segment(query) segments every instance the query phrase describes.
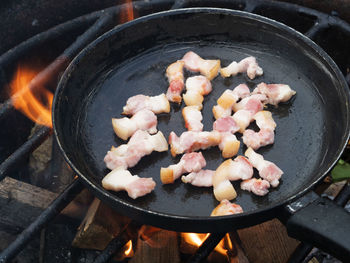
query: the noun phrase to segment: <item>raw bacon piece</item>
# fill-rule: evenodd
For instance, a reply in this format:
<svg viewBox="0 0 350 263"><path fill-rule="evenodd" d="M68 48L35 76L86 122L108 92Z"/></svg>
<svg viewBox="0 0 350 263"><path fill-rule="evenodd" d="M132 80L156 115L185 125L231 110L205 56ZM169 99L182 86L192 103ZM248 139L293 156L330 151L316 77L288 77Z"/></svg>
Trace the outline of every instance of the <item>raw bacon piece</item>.
<svg viewBox="0 0 350 263"><path fill-rule="evenodd" d="M146 109L144 109L137 112L130 118L125 117L123 118L112 118L112 124L114 131L119 138L126 140L131 136L138 130L143 130L147 131L151 134L157 133L157 118L155 114L151 111Z"/></svg>
<svg viewBox="0 0 350 263"><path fill-rule="evenodd" d="M166 95L167 99L172 102L181 103L182 97L181 98L181 93L184 87L184 76L183 72L184 62L179 60L179 61L175 62L168 66L168 67L166 71L166 75L168 79L169 85Z"/></svg>
<svg viewBox="0 0 350 263"><path fill-rule="evenodd" d="M261 129L266 129L275 130L276 126L276 124L272 117L272 113L268 111L261 111L257 113L253 117L256 122L257 126Z"/></svg>
<svg viewBox="0 0 350 263"><path fill-rule="evenodd" d="M253 150L257 150L261 147L274 143L274 130L276 126L276 124L273 119L272 116L271 112L267 111L261 111L254 115L253 119L255 119L257 125L261 130L258 132L248 129L244 131L243 136L242 138L244 143L247 147L251 147Z"/></svg>
<svg viewBox="0 0 350 263"><path fill-rule="evenodd" d="M248 147L253 148L251 149L256 150L261 147L275 143L274 142L274 131L269 129L262 129L258 132L256 132L250 129L246 129L248 130L245 130L242 137L243 141L244 144Z"/></svg>
<svg viewBox="0 0 350 263"><path fill-rule="evenodd" d="M233 203L231 203L227 200L225 199L223 200L222 200L218 206L212 211L211 216L220 216L231 215L241 213L243 213L243 210L241 206L237 204Z"/></svg>
<svg viewBox="0 0 350 263"><path fill-rule="evenodd" d="M201 112L198 107L199 106L187 106L183 108L182 113L183 117L185 121L185 127L190 131L202 131L203 129L203 125L201 122L203 118Z"/></svg>
<svg viewBox="0 0 350 263"><path fill-rule="evenodd" d="M206 164L206 162L201 152L194 152L192 153L187 153L182 156L179 163L172 165L166 168L161 167L160 174L160 178L163 184L167 184L172 183L184 173L195 172L197 172L201 170Z"/></svg>
<svg viewBox="0 0 350 263"><path fill-rule="evenodd" d="M213 185L212 181L215 171L211 170L201 170L198 172L193 172L185 176L182 176L181 178L182 182L187 183L189 183L195 186L202 187L210 187Z"/></svg>
<svg viewBox="0 0 350 263"><path fill-rule="evenodd" d="M296 91L292 90L289 85L283 84L267 84L263 82L259 84L256 87L253 92L255 94L264 94L268 98L267 103L270 104L277 106L280 102L287 102L292 96L296 94Z"/></svg>
<svg viewBox="0 0 350 263"><path fill-rule="evenodd" d="M107 152L106 156L104 157L104 161L107 167L112 170L120 167L124 169L135 166L143 156L148 155L153 151L163 152L168 150L168 144L162 132L158 131L158 133L154 135L150 135L147 131L137 130L132 136L127 144L123 144L116 148L112 146L111 150Z"/></svg>
<svg viewBox="0 0 350 263"><path fill-rule="evenodd" d="M184 101L187 106L198 106L199 109L202 109L203 105L202 104L204 97L202 96L209 94L212 90L212 86L209 80L204 76L192 76L194 77L189 77L186 81L186 92L183 96Z"/></svg>
<svg viewBox="0 0 350 263"><path fill-rule="evenodd" d="M126 106L123 107L123 114L128 115L133 115L137 112L143 109L147 109L150 110L156 114L161 113L169 113L170 111L170 106L169 102L164 93L161 94L157 96L136 95L132 97L130 97L127 101Z"/></svg>
<svg viewBox="0 0 350 263"><path fill-rule="evenodd" d="M237 196L237 194L233 186L229 180L228 179L220 180L215 180L215 174L213 177L213 190L215 198L219 201L221 201L225 199L230 200L235 199Z"/></svg>
<svg viewBox="0 0 350 263"><path fill-rule="evenodd" d="M251 163L259 172L260 177L268 181L272 187L277 187L279 183L279 179L280 179L283 173L283 171L273 163L264 159L263 156L255 152L252 148L248 148L245 153Z"/></svg>
<svg viewBox="0 0 350 263"><path fill-rule="evenodd" d="M195 53L191 51L190 51L186 53L182 59L183 60L185 64L184 63L185 68L193 72L199 72L210 80L211 80L217 76L220 68L220 60L205 60Z"/></svg>
<svg viewBox="0 0 350 263"><path fill-rule="evenodd" d="M248 57L238 62L234 61L228 66L224 68L221 68L220 72L222 77L228 77L237 75L238 73L242 73L246 72L249 78L253 80L256 76L260 76L264 73L262 69L258 64L255 57Z"/></svg>
<svg viewBox="0 0 350 263"><path fill-rule="evenodd" d="M267 97L263 94L253 94L249 96L242 99L240 102L233 105L233 110L236 112L240 110L248 110L253 115L262 110L263 110L264 104L267 99Z"/></svg>
<svg viewBox="0 0 350 263"><path fill-rule="evenodd" d="M133 175L127 170L118 168L113 170L104 177L102 181L102 185L106 190L119 191L126 191L128 194L128 196L134 199L145 195L153 191L156 185L156 184L152 178L141 178L137 175Z"/></svg>
<svg viewBox="0 0 350 263"><path fill-rule="evenodd" d="M177 154L181 154L185 152L190 152L195 151L201 149L205 149L219 144L221 140L221 136L220 132L216 131L212 131L208 132L209 131L200 132L188 131L182 133L180 137L179 137L173 132L170 133L169 138L169 142L171 149L171 153L174 158Z"/></svg>
<svg viewBox="0 0 350 263"><path fill-rule="evenodd" d="M235 112L232 117L238 125L240 128L238 132L243 133L253 119L253 118L255 114L263 109L264 103L262 103L266 100L266 96L262 94L255 94L241 100L240 102L233 105L233 109Z"/></svg>
<svg viewBox="0 0 350 263"><path fill-rule="evenodd" d="M230 159L229 159L225 161L217 168L215 177L218 178L225 178L231 181L242 180L240 179L245 180L250 179L253 175L253 167L251 163L243 156L237 156L234 160Z"/></svg>
<svg viewBox="0 0 350 263"><path fill-rule="evenodd" d="M241 182L240 186L242 190L246 190L250 192L252 192L256 195L262 196L266 195L269 191L268 189L270 186L269 182L263 179L250 178L252 179L245 180Z"/></svg>
<svg viewBox="0 0 350 263"><path fill-rule="evenodd" d="M222 117L226 117L231 115L233 106L238 100L246 97L250 95L250 91L246 84L240 84L232 90L227 89L224 92L219 98L217 101L217 105L214 106L212 110L215 119L218 119Z"/></svg>
<svg viewBox="0 0 350 263"><path fill-rule="evenodd" d="M225 132L236 133L239 129L239 127L235 121L231 116L227 116L229 117L222 117L216 120L213 124L213 130L216 130L220 132Z"/></svg>
<svg viewBox="0 0 350 263"><path fill-rule="evenodd" d="M222 152L222 157L225 158L230 158L237 154L240 146L240 141L238 140L237 139L235 135L230 132L222 132L221 135L221 140L219 144L219 147Z"/></svg>

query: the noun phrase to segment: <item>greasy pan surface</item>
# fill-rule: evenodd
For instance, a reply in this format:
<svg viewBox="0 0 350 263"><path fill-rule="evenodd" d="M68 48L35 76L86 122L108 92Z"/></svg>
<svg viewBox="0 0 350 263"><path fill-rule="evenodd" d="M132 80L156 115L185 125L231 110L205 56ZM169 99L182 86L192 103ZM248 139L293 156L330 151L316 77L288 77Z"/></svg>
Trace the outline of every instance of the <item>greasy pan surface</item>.
<svg viewBox="0 0 350 263"><path fill-rule="evenodd" d="M347 141L349 130L349 94L342 75L328 56L313 43L296 32L274 21L247 13L218 9L184 9L144 17L112 30L95 41L75 59L63 76L55 96L53 116L55 133L66 158L77 173L94 191L97 195L119 211L144 223L181 231L214 232L247 226L275 216L276 208L304 193L325 175L339 157ZM213 121L212 107L225 89L232 88L241 83L247 83L251 90L260 82L289 84L298 93L291 101L271 110L277 125L274 145L257 150L268 160L275 162L284 172L280 185L263 198L239 189L239 182L234 183L238 196L235 201L243 207L245 214L218 218L207 217L218 204L210 188L199 188L184 184L179 180L171 185L162 185L159 176L160 168L178 162L180 156L172 158L170 152L154 153L144 158L129 171L142 177L153 177L157 184L154 192L144 197L134 200L130 199L125 192L106 192L101 185L102 178L109 172L102 159L112 145L118 146L124 142L114 134L111 123L111 117L121 117L122 108L128 98L136 94L155 95L166 92L168 85L164 72L169 64L181 58L190 49L207 59L221 59L222 66L249 56L255 56L265 75L251 81L243 74L226 79L219 76L212 81L213 91L204 99L203 116L204 130L211 130ZM171 104L171 113L158 115L158 128L167 137L172 130L179 136L185 129L181 112L182 106ZM207 164L207 169L216 169L224 159L217 147L203 151ZM247 149L241 144L239 155Z"/></svg>

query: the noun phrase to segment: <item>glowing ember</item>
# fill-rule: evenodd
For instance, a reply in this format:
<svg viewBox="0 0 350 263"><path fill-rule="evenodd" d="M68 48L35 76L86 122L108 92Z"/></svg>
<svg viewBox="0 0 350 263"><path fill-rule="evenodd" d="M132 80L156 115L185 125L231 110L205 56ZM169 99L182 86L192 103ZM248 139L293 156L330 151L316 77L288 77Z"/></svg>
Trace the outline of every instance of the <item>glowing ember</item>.
<svg viewBox="0 0 350 263"><path fill-rule="evenodd" d="M35 93L31 90L30 85L31 80L36 76L37 72L28 68L21 66L19 66L15 75L10 85L11 89L11 94L13 105L16 109L20 111L33 121L39 124L47 126L52 127L51 112L53 96L51 92L47 90L43 87L35 87Z"/></svg>
<svg viewBox="0 0 350 263"><path fill-rule="evenodd" d="M124 22L130 21L134 19L134 13L132 0L124 0L124 4L122 5L122 9L119 22L122 23L126 23Z"/></svg>
<svg viewBox="0 0 350 263"><path fill-rule="evenodd" d="M132 254L132 240L129 240L127 244L125 246L126 248L124 252L125 256L128 257L130 256L131 258Z"/></svg>

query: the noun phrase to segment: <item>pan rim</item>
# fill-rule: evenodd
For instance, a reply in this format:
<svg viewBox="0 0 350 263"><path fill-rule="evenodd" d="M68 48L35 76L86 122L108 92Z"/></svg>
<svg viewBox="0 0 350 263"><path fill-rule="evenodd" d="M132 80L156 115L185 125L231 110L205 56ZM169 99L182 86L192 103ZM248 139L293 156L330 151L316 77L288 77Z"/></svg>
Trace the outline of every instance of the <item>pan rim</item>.
<svg viewBox="0 0 350 263"><path fill-rule="evenodd" d="M79 176L100 198L109 203L113 201L119 206L157 217L171 218L175 220L190 221L196 221L209 220L209 222L226 219L224 221L244 217L248 217L254 214L258 215L264 212L268 212L291 202L302 196L312 189L317 184L327 175L337 162L346 146L350 136L350 121L347 117L346 129L344 131L344 135L341 139L341 147L337 150L337 154L331 159L329 167L323 173L317 174L317 179L310 183L302 190L281 201L276 202L265 207L256 209L240 214L225 216L212 217L208 216L184 216L165 213L149 210L127 203L111 194L110 192L95 184L83 174L79 170L68 157L64 149L57 130L56 116L58 95L63 90L70 78L70 74L85 55L93 50L96 45L113 35L135 24L155 18L172 15L188 13L211 13L224 14L242 17L249 19L253 19L271 26L277 27L292 36L303 42L322 58L324 62L328 65L343 88L348 86L343 75L340 71L338 67L328 54L319 46L306 36L282 23L276 21L262 16L242 11L220 8L200 8L187 8L164 11L147 15L117 26L99 37L92 42L85 48L74 58L65 71L60 80L54 96L52 115L54 134L60 149L66 161ZM347 99L347 108L349 108L350 96L347 88L345 92Z"/></svg>

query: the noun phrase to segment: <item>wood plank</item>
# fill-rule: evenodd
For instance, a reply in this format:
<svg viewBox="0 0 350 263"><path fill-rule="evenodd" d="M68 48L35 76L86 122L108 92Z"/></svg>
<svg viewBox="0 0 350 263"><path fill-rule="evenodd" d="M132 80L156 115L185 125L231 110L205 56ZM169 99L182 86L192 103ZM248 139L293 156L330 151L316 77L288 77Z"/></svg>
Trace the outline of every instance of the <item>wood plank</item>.
<svg viewBox="0 0 350 263"><path fill-rule="evenodd" d="M250 262L259 263L271 262L278 263L285 263L291 254L300 242L289 237L283 224L277 219L273 219L262 224L240 230L238 232L239 236L242 241L242 245L245 253Z"/></svg>

